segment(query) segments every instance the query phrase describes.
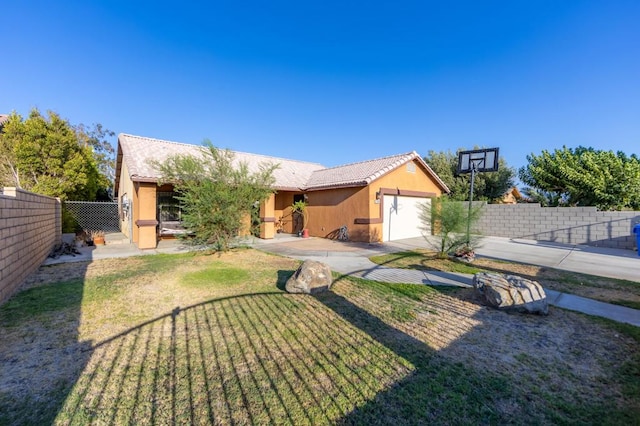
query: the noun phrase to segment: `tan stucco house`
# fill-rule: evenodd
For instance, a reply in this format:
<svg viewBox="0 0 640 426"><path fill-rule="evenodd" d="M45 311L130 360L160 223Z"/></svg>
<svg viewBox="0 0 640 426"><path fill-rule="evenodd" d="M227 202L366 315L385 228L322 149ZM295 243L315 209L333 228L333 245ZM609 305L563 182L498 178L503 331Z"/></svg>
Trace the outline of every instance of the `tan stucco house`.
<svg viewBox="0 0 640 426"><path fill-rule="evenodd" d="M276 193L260 204L260 238L271 239L279 232L294 233L301 231L301 225L290 209L294 201L303 200L307 203L308 220L307 227L309 236L333 238L341 226L347 226L350 240L366 242L388 241L420 235L418 215L419 205L450 190L416 152L407 153L329 168L320 164L239 152L234 152L236 161L247 162L249 169L257 170L260 164L271 163L279 166L274 173ZM158 186L159 174L151 164L152 160L161 161L175 154L199 155L203 147L126 134L120 134L118 138L115 190L120 209L121 230L141 249L155 248L159 239L171 234L180 213L171 185Z"/></svg>
<svg viewBox="0 0 640 426"><path fill-rule="evenodd" d="M4 125L9 119L9 115L5 114L0 114L0 131L1 131Z"/></svg>

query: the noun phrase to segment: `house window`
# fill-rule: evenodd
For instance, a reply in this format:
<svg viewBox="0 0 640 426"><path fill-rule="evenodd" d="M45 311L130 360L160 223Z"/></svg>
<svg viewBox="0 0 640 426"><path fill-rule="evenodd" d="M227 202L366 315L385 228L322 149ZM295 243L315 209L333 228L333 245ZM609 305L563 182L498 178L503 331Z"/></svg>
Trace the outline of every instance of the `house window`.
<svg viewBox="0 0 640 426"><path fill-rule="evenodd" d="M180 205L180 201L176 198L176 192L157 192L157 219L159 223L159 231L161 236L178 234L184 232L182 225L182 210Z"/></svg>
<svg viewBox="0 0 640 426"><path fill-rule="evenodd" d="M407 172L411 173L415 173L416 169L416 166L414 162L412 161L408 163L407 164L406 166Z"/></svg>
<svg viewBox="0 0 640 426"><path fill-rule="evenodd" d="M176 197L176 192L158 192L157 196L158 212L158 219L160 222L167 221L181 221L182 209L181 209L179 200Z"/></svg>

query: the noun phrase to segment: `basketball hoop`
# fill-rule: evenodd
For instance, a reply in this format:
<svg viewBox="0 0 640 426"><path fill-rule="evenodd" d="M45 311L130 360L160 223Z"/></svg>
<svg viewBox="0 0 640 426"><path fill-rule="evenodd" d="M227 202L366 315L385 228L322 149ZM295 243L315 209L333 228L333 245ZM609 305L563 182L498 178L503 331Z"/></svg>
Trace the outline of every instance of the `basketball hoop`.
<svg viewBox="0 0 640 426"><path fill-rule="evenodd" d="M472 207L475 172L494 172L498 170L498 148L481 149L466 151L460 151L458 154L458 160L457 173L462 174L471 173L471 179L467 229L467 246L470 246L470 226Z"/></svg>
<svg viewBox="0 0 640 426"><path fill-rule="evenodd" d="M489 148L487 149L482 149L466 151L460 151L458 154L458 158L457 173L460 174L472 173L472 171L481 172L493 172L498 170L498 156L499 148Z"/></svg>

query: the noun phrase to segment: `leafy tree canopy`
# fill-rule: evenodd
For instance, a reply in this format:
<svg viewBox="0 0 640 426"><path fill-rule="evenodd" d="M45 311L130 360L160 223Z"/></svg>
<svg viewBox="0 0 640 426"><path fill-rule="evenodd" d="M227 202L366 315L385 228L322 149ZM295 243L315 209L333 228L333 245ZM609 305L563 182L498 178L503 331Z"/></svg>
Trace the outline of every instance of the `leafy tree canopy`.
<svg viewBox="0 0 640 426"><path fill-rule="evenodd" d="M274 192L272 188L275 181L273 175L277 165L263 164L258 172L251 172L246 163L234 161L234 155L231 151L218 149L206 140L202 156L177 155L170 157L164 162L154 162L153 165L162 173L164 183L172 183L179 194L178 198L183 208L182 220L184 225L192 234L189 241L195 244L211 246L218 250L227 250L242 228L243 219L255 208L255 203L265 200Z"/></svg>
<svg viewBox="0 0 640 426"><path fill-rule="evenodd" d="M604 151L580 146L574 149L565 147L550 152L545 150L539 155L532 154L527 156L528 164L519 170L519 177L523 183L530 186L524 192L544 205L595 206L601 210L640 209L640 161L635 154L628 156L622 152Z"/></svg>
<svg viewBox="0 0 640 426"><path fill-rule="evenodd" d="M452 200L464 201L469 199L471 174L457 175L458 153L467 149L460 148L454 154L450 151L429 151L427 156L423 159L445 183L451 191L450 196ZM474 201L482 200L490 202L494 202L500 200L506 192L514 186L515 170L507 165L506 161L502 158L499 158L499 167L497 172L490 172L476 173L474 183ZM477 146L472 149L478 149Z"/></svg>
<svg viewBox="0 0 640 426"><path fill-rule="evenodd" d="M91 127L81 124L74 127L78 141L82 146L91 150L100 175L99 189L97 195L97 199L103 200L107 200L111 199L114 180L115 182L115 150L108 138L115 136L115 132L105 128L99 123L91 125Z"/></svg>
<svg viewBox="0 0 640 426"><path fill-rule="evenodd" d="M58 197L64 200L94 200L100 191L105 197L112 180L107 171L113 160L113 148L104 138L114 134L98 125L91 128L81 125L75 127L54 112L48 111L48 117L43 117L37 109L33 109L25 121L19 114L12 113L0 132L0 186L15 186L38 193Z"/></svg>

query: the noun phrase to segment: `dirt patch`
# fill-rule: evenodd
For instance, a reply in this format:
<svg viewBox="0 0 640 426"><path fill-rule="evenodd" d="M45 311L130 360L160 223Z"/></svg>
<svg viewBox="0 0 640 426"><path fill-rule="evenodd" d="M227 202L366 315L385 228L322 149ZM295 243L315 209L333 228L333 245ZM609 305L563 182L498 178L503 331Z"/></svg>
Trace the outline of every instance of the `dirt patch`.
<svg viewBox="0 0 640 426"><path fill-rule="evenodd" d="M28 277L22 285L21 290L40 285L67 281L88 279L98 277L112 272L120 267L125 261L127 265L135 265L137 258L129 258L125 260L121 259L107 259L95 261L91 261L71 262L40 266L37 270Z"/></svg>

